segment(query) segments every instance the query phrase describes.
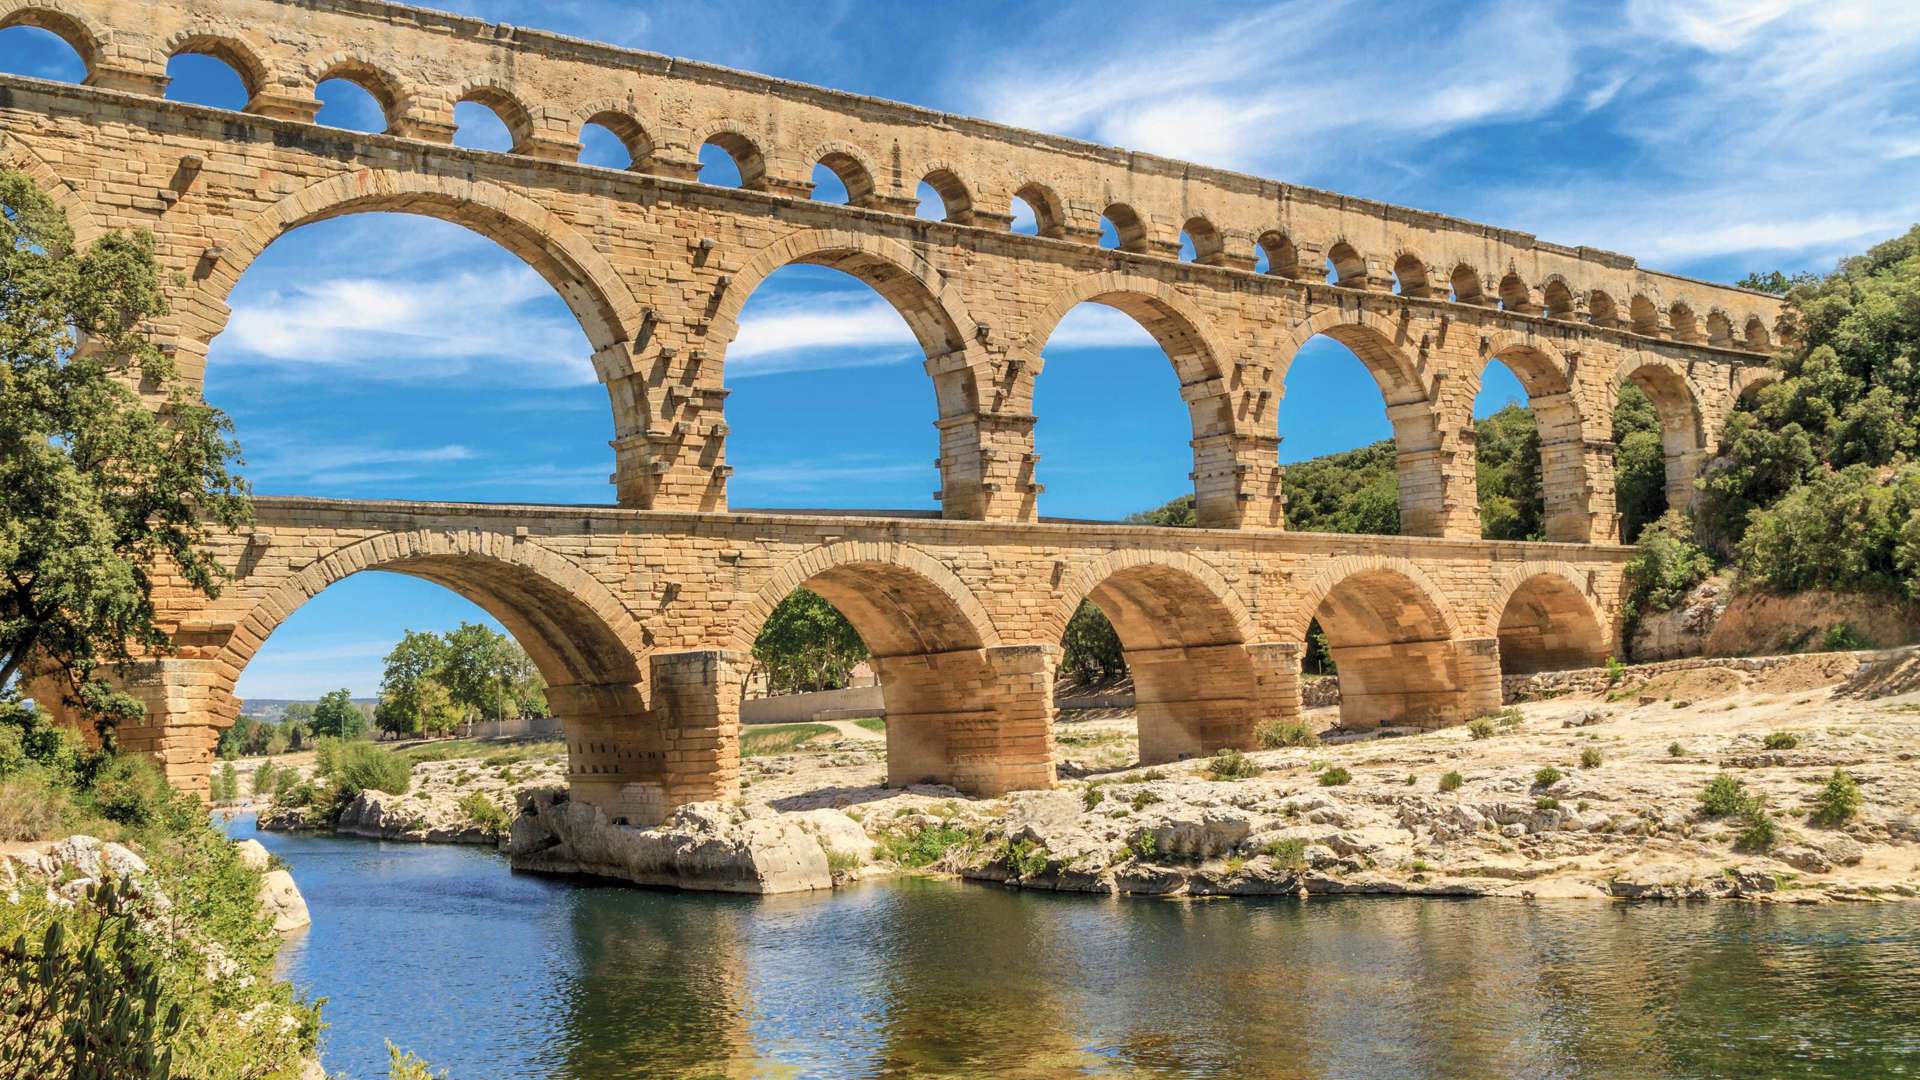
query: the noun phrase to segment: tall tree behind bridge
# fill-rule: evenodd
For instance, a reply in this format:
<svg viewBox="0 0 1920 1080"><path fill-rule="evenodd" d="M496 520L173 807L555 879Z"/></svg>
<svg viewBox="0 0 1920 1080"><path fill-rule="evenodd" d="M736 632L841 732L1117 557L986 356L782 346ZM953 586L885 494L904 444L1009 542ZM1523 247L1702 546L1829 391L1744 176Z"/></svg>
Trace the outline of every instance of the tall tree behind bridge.
<svg viewBox="0 0 1920 1080"><path fill-rule="evenodd" d="M230 421L178 381L170 358L148 338L148 325L167 310L151 235L109 233L78 252L66 216L24 174L0 169L0 691L18 692L18 677L47 674L66 700L100 725L109 740L114 723L140 715L140 704L105 681L103 668L122 660L169 651L169 639L155 625L151 592L156 574L166 574L209 596L216 595L226 571L197 548L209 524L236 527L251 519L245 484L229 470L240 460ZM143 405L142 396L165 403L158 411Z"/></svg>

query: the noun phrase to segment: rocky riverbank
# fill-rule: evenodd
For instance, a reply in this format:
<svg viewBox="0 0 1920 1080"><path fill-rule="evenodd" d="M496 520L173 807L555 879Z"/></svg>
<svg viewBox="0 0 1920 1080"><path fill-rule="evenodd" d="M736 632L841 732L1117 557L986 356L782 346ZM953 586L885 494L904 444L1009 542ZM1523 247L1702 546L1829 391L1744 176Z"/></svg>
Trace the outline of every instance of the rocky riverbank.
<svg viewBox="0 0 1920 1080"><path fill-rule="evenodd" d="M1114 709L1058 725L1062 782L1056 789L978 801L940 787L885 789L883 744L828 736L786 754L747 758L742 799L685 807L655 830L611 826L592 808L565 799L559 755L482 789L516 805L506 848L515 867L692 888L766 893L816 889L886 873L942 872L1031 888L1150 895L1395 893L1424 895L1623 898L1740 897L1792 902L1920 896L1920 659L1891 657L1863 674L1859 658L1818 654L1787 662L1631 669L1612 684L1522 703L1478 725L1433 732L1339 732L1334 709L1308 713L1317 743L1147 768L1135 767L1132 717ZM464 837L449 816L482 771L456 760L417 767L415 789L343 817L344 831L423 839ZM1838 772L1858 803L1849 813L1819 815ZM1723 811L1710 814L1701 797L1720 776Z"/></svg>

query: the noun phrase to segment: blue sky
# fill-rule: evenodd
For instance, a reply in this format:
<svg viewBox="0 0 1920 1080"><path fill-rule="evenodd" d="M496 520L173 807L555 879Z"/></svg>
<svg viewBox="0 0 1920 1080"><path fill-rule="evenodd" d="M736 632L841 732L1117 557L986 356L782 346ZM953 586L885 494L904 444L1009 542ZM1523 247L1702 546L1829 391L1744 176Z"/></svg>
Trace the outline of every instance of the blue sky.
<svg viewBox="0 0 1920 1080"><path fill-rule="evenodd" d="M1107 142L1529 230L1548 240L1626 251L1650 266L1726 281L1755 269L1818 269L1920 220L1920 4L1780 0L1592 3L997 3L961 8L849 2L792 5L480 0L448 9ZM244 276L210 360L207 397L233 414L259 493L487 501L610 502L611 419L580 328L546 283L511 255L459 227L421 218L369 214L308 226L276 242ZM794 267L776 274L750 300L727 362L734 505L934 508L934 398L907 326L866 286L826 269ZM1083 305L1056 332L1036 396L1044 514L1110 519L1187 491L1188 423L1168 361L1125 315ZM480 613L443 588L389 574L365 574L332 587L282 626L243 677L243 695L310 697L338 685L373 694L381 656L403 628L444 629ZM1278 417L1286 461L1351 447L1389 435L1378 392L1357 361L1332 342L1315 342L1293 367ZM19 27L0 33L0 70L73 80L79 66L50 35ZM208 58L178 57L171 96L213 105L241 105L238 79ZM356 89L324 84L320 123L378 129L378 113ZM480 105L460 106L458 143L504 149L505 128ZM1512 377L1495 371L1479 402L1483 413L1525 396ZM589 140L583 161L623 165L611 136ZM704 179L727 183L730 170L717 160Z"/></svg>

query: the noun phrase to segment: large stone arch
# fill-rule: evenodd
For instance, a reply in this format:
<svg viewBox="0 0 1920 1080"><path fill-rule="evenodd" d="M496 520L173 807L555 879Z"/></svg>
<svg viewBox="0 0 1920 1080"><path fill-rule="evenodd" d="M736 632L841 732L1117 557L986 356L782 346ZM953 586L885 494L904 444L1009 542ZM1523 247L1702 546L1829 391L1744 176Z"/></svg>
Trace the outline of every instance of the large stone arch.
<svg viewBox="0 0 1920 1080"><path fill-rule="evenodd" d="M1028 331L1015 350L1037 373L1047 341L1064 317L1080 303L1091 302L1114 308L1134 318L1161 346L1174 366L1183 388L1199 386L1227 374L1227 353L1213 335L1210 319L1191 298L1157 278L1120 271L1111 271L1079 277L1028 321Z"/></svg>
<svg viewBox="0 0 1920 1080"><path fill-rule="evenodd" d="M1224 578L1205 563L1185 553L1134 549L1110 553L1080 568L1068 582L1043 628L1057 642L1082 599L1093 602L1107 617L1119 639L1133 681L1141 763L1151 764L1209 753L1225 747L1251 748L1259 707L1259 682L1248 646L1254 637L1253 621L1239 595Z"/></svg>
<svg viewBox="0 0 1920 1080"><path fill-rule="evenodd" d="M198 20L167 37L158 50L162 64L170 63L174 57L183 54L196 54L210 56L222 62L239 77L251 102L263 92L276 87L281 81L267 59L245 38L209 21Z"/></svg>
<svg viewBox="0 0 1920 1080"><path fill-rule="evenodd" d="M731 648L746 654L775 606L797 587L812 588L843 614L866 643L885 705L889 784L945 783L973 793L994 794L1018 788L1052 786L1050 727L1052 666L1046 649L1001 647L997 630L978 600L950 570L924 553L902 544L841 542L814 547L784 564L738 612Z"/></svg>
<svg viewBox="0 0 1920 1080"><path fill-rule="evenodd" d="M1515 674L1599 666L1613 651L1615 636L1611 620L1592 593L1591 575L1563 561L1530 560L1508 571L1496 587L1482 625L1483 632L1499 641L1502 673Z"/></svg>
<svg viewBox="0 0 1920 1080"><path fill-rule="evenodd" d="M198 283L183 303L185 326L223 328L229 313L225 300L242 274L274 240L303 225L356 213L384 211L422 214L471 228L520 257L552 285L579 320L595 352L595 364L603 382L635 373L630 347L641 318L641 306L619 274L591 242L560 217L519 194L486 181L389 170L361 169L314 183L252 216L223 241L217 263L204 258L192 271ZM205 340L180 343L204 351L212 335Z"/></svg>
<svg viewBox="0 0 1920 1080"><path fill-rule="evenodd" d="M309 599L339 581L365 570L401 572L440 584L478 604L510 629L551 684L638 683L645 638L633 616L607 587L575 563L519 536L476 530L417 530L376 535L338 548L300 568L250 607L216 656L216 671L229 692L243 669L279 625Z"/></svg>
<svg viewBox="0 0 1920 1080"><path fill-rule="evenodd" d="M1635 350L1624 356L1616 366L1614 388L1631 381L1645 393L1652 402L1659 421L1665 468L1668 506L1673 509L1687 509L1694 499L1693 483L1705 463L1708 423L1700 395L1685 362L1644 350Z"/></svg>
<svg viewBox="0 0 1920 1080"><path fill-rule="evenodd" d="M1455 407L1465 412L1462 434L1473 431L1472 414L1488 366L1498 359L1520 380L1539 433L1541 486L1545 504L1543 525L1546 540L1581 543L1596 540L1597 522L1611 517L1611 509L1594 506L1596 492L1602 488L1589 473L1589 427L1594 438L1607 438L1608 430L1584 414L1574 386L1572 365L1554 344L1536 334L1507 332L1492 336L1465 372Z"/></svg>
<svg viewBox="0 0 1920 1080"><path fill-rule="evenodd" d="M89 82L97 77L107 38L86 16L61 0L29 0L23 3L0 3L0 29L9 29L16 26L26 26L44 30L61 38L78 54L86 70Z"/></svg>
<svg viewBox="0 0 1920 1080"><path fill-rule="evenodd" d="M1465 662L1459 647L1460 625L1443 592L1408 559L1382 556L1348 556L1337 559L1301 592L1301 601L1288 621L1288 639L1304 642L1311 622L1319 621L1341 682L1341 726L1362 729L1390 725L1432 727L1463 720L1486 703L1488 688L1480 683L1491 677L1492 704L1498 702L1497 668L1482 672L1479 665Z"/></svg>
<svg viewBox="0 0 1920 1080"><path fill-rule="evenodd" d="M1421 361L1420 343L1408 324L1360 307L1337 306L1323 309L1287 332L1277 348L1280 355L1270 384L1277 398L1284 398L1285 379L1298 354L1312 338L1323 335L1347 348L1360 360L1381 391L1385 412L1394 430L1401 534L1426 536L1479 534L1471 491L1460 495L1449 490L1452 485L1472 483L1472 470L1449 470L1450 439ZM1275 423L1286 404L1282 399L1275 411Z"/></svg>

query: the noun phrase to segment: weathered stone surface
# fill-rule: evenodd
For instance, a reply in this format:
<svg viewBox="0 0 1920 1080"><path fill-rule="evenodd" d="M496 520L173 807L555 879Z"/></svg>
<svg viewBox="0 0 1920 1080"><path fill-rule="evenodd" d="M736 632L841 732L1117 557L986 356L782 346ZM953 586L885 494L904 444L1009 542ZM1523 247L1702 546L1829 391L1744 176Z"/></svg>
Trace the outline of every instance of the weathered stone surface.
<svg viewBox="0 0 1920 1080"><path fill-rule="evenodd" d="M560 873L578 873L691 890L772 894L833 887L822 836L839 830L822 828L818 812L813 812L810 827L761 805L740 807L708 802L681 807L663 824L649 830L611 824L599 809L550 791L523 798L521 815L514 821L507 852L515 869Z"/></svg>
<svg viewBox="0 0 1920 1080"><path fill-rule="evenodd" d="M271 855L259 841L251 839L242 839L234 842L234 846L242 864L253 870L264 872L269 869L271 862Z"/></svg>
<svg viewBox="0 0 1920 1080"><path fill-rule="evenodd" d="M307 906L290 872L284 869L274 869L266 872L262 877L259 895L261 902L272 918L275 932L285 933L308 926L311 920Z"/></svg>

